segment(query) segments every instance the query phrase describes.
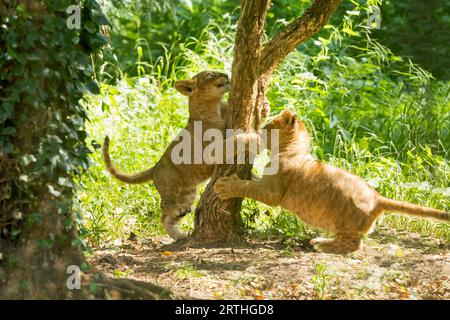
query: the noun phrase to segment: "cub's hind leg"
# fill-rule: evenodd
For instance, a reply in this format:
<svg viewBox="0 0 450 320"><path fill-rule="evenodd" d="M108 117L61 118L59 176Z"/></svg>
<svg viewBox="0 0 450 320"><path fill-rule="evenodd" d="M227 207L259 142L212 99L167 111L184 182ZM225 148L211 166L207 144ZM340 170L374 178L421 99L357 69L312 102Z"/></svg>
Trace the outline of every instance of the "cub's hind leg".
<svg viewBox="0 0 450 320"><path fill-rule="evenodd" d="M182 217L193 211L193 205L197 197L197 190L196 186L191 188L184 188L181 192L178 199L177 203L178 203L180 213L179 216Z"/></svg>
<svg viewBox="0 0 450 320"><path fill-rule="evenodd" d="M161 219L164 228L170 237L171 236L173 239L178 240L185 239L188 235L187 233L180 230L178 226L181 219L185 214L181 214L179 206L177 202L175 201L176 197L175 195L171 197L167 195L163 196L165 197L161 197L161 208L163 212ZM166 197L170 197L171 199L166 198Z"/></svg>
<svg viewBox="0 0 450 320"><path fill-rule="evenodd" d="M163 212L161 219L163 225L166 231L170 236L176 240L179 240L187 238L189 234L180 230L178 225L183 217L193 210L193 204L196 198L197 192L196 188L188 188L182 190L178 194L172 193L170 194L166 192L163 197L161 194L161 208Z"/></svg>
<svg viewBox="0 0 450 320"><path fill-rule="evenodd" d="M178 225L181 219L180 217L175 217L169 216L163 213L161 217L161 221L165 230L166 230L167 234L175 240L180 240L184 239L188 237L188 233L184 232L179 229Z"/></svg>
<svg viewBox="0 0 450 320"><path fill-rule="evenodd" d="M347 254L359 250L362 244L361 235L356 233L340 233L335 235L335 239L331 239L317 238L310 241L310 242L316 250L326 253L339 254Z"/></svg>
<svg viewBox="0 0 450 320"><path fill-rule="evenodd" d="M193 211L193 204L196 198L197 194L197 188L186 188L181 191L177 196L176 200L171 202L165 201L163 207L164 207L163 211L169 214L164 214L161 220L166 231L170 236L176 240L181 240L187 238L189 235L189 233L181 231L178 226L184 216Z"/></svg>
<svg viewBox="0 0 450 320"><path fill-rule="evenodd" d="M187 213L186 212L182 213L179 204L179 199L182 188L175 182L159 175L155 175L154 180L155 185L160 195L161 200L160 205L162 212L161 221L165 230L169 236L176 240L180 240L185 238L189 235L178 228L178 224L183 216Z"/></svg>

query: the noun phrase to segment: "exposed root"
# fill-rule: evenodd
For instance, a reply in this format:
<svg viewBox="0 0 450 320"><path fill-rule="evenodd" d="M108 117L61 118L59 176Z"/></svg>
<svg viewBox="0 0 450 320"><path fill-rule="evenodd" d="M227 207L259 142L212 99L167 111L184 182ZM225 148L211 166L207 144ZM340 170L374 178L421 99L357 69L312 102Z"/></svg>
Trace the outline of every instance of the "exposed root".
<svg viewBox="0 0 450 320"><path fill-rule="evenodd" d="M97 273L94 277L90 277L89 285L95 283L97 287L101 289L90 295L89 299L123 300L187 300L192 299L191 297L180 295L166 288L150 283L128 279L116 279L110 278L101 273Z"/></svg>

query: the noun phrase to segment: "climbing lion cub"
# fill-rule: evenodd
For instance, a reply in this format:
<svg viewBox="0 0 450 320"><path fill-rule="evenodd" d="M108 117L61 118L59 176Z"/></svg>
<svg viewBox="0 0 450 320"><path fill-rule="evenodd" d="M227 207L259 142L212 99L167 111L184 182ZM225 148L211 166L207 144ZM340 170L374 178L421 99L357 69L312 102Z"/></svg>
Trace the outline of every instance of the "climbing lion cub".
<svg viewBox="0 0 450 320"><path fill-rule="evenodd" d="M174 140L168 147L159 161L151 168L140 173L129 175L119 172L112 164L109 153L109 138L106 136L103 147L104 161L109 172L120 181L131 184L139 184L153 180L161 198L161 208L163 212L161 220L166 231L170 236L177 240L184 238L188 235L180 231L177 225L181 218L191 211L197 195L197 186L202 182L208 179L212 174L214 166L205 164L174 164L171 159L171 152L178 142ZM224 94L230 90L230 82L227 74L215 72L205 71L196 75L190 80L183 80L175 83L176 90L189 97L189 120L185 129L189 131L192 145L194 141L194 121L202 121L202 135L207 130L212 128L222 130L231 127L231 113L226 102L222 101Z"/></svg>
<svg viewBox="0 0 450 320"><path fill-rule="evenodd" d="M269 123L265 128L269 131L267 136L271 137L270 130L279 129L279 153L271 155L271 161L279 161L279 172L275 175L264 175L260 181L244 181L235 176L221 178L216 183L214 189L221 199L248 197L272 206L279 206L296 213L299 218L310 225L326 230L335 234L334 239L327 239L319 238L311 240L311 244L318 250L329 253L344 254L359 250L361 243L361 238L369 232L377 218L385 211L404 213L420 217L427 217L449 222L450 214L442 211L404 202L394 200L383 197L359 177L343 170L314 159L309 153L311 140L303 122L297 119L295 115L289 110L284 110L282 114ZM253 139L259 141L259 136L255 134L248 134L239 138L247 141ZM276 142L268 140L267 144L269 149L271 144Z"/></svg>

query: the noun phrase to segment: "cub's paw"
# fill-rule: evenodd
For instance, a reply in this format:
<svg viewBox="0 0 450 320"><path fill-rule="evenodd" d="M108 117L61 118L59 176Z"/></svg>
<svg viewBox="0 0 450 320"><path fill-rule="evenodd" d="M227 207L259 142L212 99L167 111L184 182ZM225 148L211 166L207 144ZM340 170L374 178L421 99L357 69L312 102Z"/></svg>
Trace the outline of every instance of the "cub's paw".
<svg viewBox="0 0 450 320"><path fill-rule="evenodd" d="M220 199L224 200L236 197L236 196L233 191L234 191L236 182L240 181L240 179L237 175L233 175L229 177L223 177L217 180L217 181L214 186L214 190L218 195Z"/></svg>
<svg viewBox="0 0 450 320"><path fill-rule="evenodd" d="M309 244L313 245L314 249L320 252L335 254L345 255L358 250L360 247L361 241L358 239L354 240L340 241L336 239L331 239L317 238L311 240Z"/></svg>
<svg viewBox="0 0 450 320"><path fill-rule="evenodd" d="M311 240L310 239L310 244L314 246L315 245L317 245L323 242L328 242L331 240L326 238L322 238L318 237L320 238L315 238Z"/></svg>
<svg viewBox="0 0 450 320"><path fill-rule="evenodd" d="M173 238L176 241L183 240L189 237L190 234L187 232L181 230L175 225L164 225L165 229L169 236Z"/></svg>
<svg viewBox="0 0 450 320"><path fill-rule="evenodd" d="M320 244L325 242L329 242L331 240L324 238L315 238L311 240L310 239L310 243L316 251L321 251L320 246Z"/></svg>
<svg viewBox="0 0 450 320"><path fill-rule="evenodd" d="M173 239L177 241L183 240L189 237L190 235L190 233L182 231L179 230L179 231L171 237L175 238Z"/></svg>

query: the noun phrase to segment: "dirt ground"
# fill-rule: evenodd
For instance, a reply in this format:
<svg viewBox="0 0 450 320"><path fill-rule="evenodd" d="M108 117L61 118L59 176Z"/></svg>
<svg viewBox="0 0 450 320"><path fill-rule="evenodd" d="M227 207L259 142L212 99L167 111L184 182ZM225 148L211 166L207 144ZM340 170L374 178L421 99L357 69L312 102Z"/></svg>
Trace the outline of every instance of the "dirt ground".
<svg viewBox="0 0 450 320"><path fill-rule="evenodd" d="M445 241L393 230L383 230L375 233L365 240L363 248L358 252L347 256L333 255L314 252L308 241L258 240L249 240L243 245L232 247L191 248L172 242L167 236L143 240L135 239L108 247L95 249L91 262L100 270L113 277L133 279L152 282L170 288L176 292L203 299L450 299L450 244Z"/></svg>

